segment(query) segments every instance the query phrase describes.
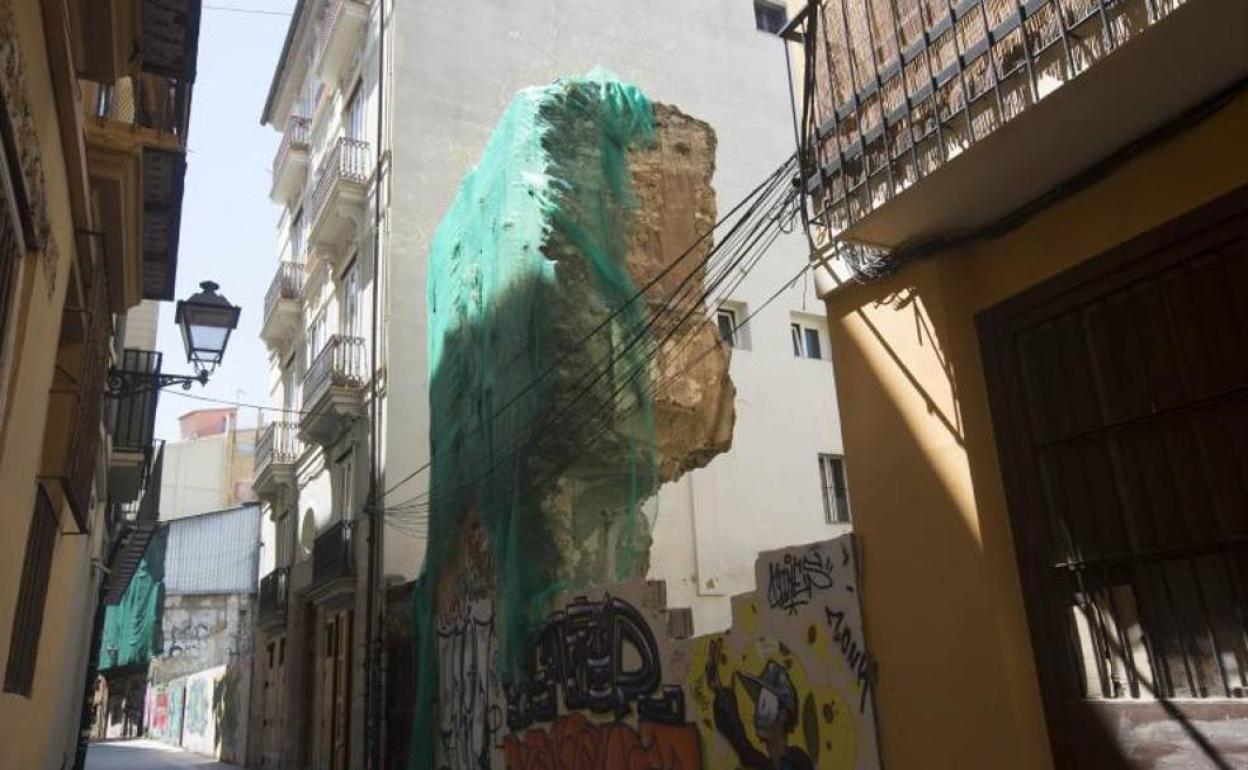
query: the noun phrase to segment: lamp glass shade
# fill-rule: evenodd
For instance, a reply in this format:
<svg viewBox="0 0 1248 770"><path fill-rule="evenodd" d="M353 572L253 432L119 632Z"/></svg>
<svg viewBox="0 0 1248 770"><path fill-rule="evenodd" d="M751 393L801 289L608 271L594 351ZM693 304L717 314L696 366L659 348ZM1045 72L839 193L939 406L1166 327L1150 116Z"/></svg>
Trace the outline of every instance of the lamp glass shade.
<svg viewBox="0 0 1248 770"><path fill-rule="evenodd" d="M230 334L237 326L240 308L232 305L223 297L216 293L217 285L212 282L205 282L200 284L202 290L186 300L178 302L174 319L181 331L188 360L198 366L214 367L221 362Z"/></svg>

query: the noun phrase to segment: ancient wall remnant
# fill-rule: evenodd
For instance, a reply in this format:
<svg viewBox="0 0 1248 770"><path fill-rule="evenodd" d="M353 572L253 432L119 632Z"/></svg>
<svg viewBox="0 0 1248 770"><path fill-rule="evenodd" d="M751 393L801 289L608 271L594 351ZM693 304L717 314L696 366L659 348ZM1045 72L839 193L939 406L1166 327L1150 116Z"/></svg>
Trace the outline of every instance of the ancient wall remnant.
<svg viewBox="0 0 1248 770"><path fill-rule="evenodd" d="M520 92L500 121L477 167L466 178L434 238L429 260L429 346L432 461L428 545L423 583L417 596L418 688L413 745L430 744L436 732L461 735L455 766L468 762L480 737L480 699L460 706L437 698L438 683L451 680L483 692L482 641L502 678L519 686L530 679L535 664L530 655L552 595L561 590L643 578L648 568L653 499L659 485L705 464L732 444L734 388L728 374L729 354L705 310L702 263L713 244L701 238L717 217L713 187L715 136L709 126L670 107L652 104L638 89L601 72ZM433 758L416 755L415 766L432 768Z"/></svg>

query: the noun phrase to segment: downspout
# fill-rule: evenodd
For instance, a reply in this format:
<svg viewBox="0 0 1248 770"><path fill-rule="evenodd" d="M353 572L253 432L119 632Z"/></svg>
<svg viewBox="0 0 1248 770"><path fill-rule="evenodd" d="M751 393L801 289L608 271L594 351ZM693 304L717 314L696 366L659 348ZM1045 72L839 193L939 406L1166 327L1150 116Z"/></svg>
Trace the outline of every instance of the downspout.
<svg viewBox="0 0 1248 770"><path fill-rule="evenodd" d="M379 590L384 519L379 496L379 458L380 450L378 377L380 370L378 352L382 328L380 308L382 198L382 188L387 155L384 151L384 105L387 82L385 75L386 0L378 0L379 18L377 104L377 157L374 184L374 215L371 319L372 331L370 343L372 375L370 379L370 453L368 518L368 561L367 570L365 674L366 678L365 719L365 767L369 770L379 770L381 766L381 721L379 716L382 703L380 668L380 631L385 627L379 614L384 613L384 602L378 604L376 595Z"/></svg>

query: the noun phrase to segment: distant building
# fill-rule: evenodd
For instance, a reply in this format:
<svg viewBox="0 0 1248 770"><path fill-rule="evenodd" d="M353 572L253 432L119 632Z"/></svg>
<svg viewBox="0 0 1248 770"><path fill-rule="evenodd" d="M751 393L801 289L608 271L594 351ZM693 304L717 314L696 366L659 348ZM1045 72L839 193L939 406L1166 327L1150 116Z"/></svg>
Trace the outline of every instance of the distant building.
<svg viewBox="0 0 1248 770"><path fill-rule="evenodd" d="M159 740L229 761L242 761L249 723L252 635L259 552L259 506L249 505L188 516L162 524L152 539L123 598L106 612L101 643L93 736L101 738L128 737L144 733Z"/></svg>
<svg viewBox="0 0 1248 770"><path fill-rule="evenodd" d="M161 519L168 520L245 504L257 500L252 491L252 475L255 444L258 428L238 428L236 406L190 411L179 417L181 440L165 442L161 498Z"/></svg>

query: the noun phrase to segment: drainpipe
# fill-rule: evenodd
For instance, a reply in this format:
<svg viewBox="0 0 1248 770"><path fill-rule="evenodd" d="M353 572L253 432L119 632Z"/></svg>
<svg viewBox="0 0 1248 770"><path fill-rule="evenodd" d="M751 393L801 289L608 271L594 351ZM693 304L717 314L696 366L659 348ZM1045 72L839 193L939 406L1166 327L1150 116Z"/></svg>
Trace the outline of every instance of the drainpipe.
<svg viewBox="0 0 1248 770"><path fill-rule="evenodd" d="M372 375L370 379L370 460L368 514L368 557L366 587L365 708L365 769L381 770L381 735L382 681L380 676L381 634L384 627L384 603L376 601L380 584L384 515L380 499L379 460L381 436L379 429L380 408L378 391L379 357L379 339L383 331L380 310L382 192L387 156L385 152L384 102L387 84L385 63L386 19L386 0L378 0L379 22L377 104L377 157L374 190L373 268L371 317L372 333L370 342Z"/></svg>

